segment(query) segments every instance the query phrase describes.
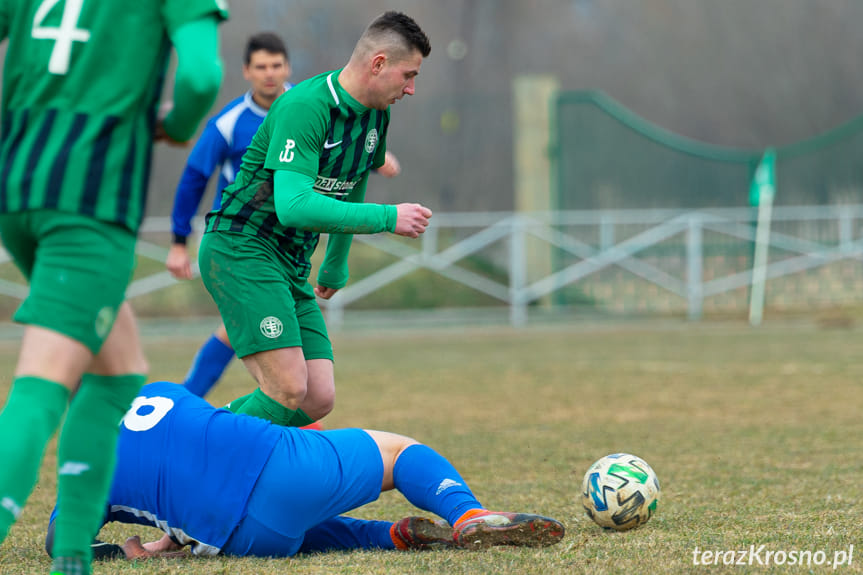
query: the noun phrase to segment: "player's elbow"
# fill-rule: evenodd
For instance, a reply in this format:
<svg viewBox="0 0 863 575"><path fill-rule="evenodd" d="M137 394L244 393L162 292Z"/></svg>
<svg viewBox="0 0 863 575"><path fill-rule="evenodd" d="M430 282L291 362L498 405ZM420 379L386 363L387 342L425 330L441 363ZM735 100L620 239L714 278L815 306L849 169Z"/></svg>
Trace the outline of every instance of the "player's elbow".
<svg viewBox="0 0 863 575"><path fill-rule="evenodd" d="M203 59L196 62L193 67L190 74L184 78L184 96L191 100L205 105L205 110L209 110L218 95L223 76L223 68L221 62L217 57L210 59Z"/></svg>

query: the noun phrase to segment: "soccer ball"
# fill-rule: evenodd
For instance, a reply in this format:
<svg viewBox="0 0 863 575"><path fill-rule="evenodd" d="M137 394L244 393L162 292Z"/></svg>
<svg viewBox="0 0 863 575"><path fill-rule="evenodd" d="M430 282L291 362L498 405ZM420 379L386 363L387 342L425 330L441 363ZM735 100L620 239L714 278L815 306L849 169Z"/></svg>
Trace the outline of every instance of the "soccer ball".
<svg viewBox="0 0 863 575"><path fill-rule="evenodd" d="M656 510L660 494L660 484L654 471L645 461L634 455L623 453L617 453L603 457L590 466L584 477L582 487L582 503L587 515L602 527L622 531L634 528L647 522Z"/></svg>

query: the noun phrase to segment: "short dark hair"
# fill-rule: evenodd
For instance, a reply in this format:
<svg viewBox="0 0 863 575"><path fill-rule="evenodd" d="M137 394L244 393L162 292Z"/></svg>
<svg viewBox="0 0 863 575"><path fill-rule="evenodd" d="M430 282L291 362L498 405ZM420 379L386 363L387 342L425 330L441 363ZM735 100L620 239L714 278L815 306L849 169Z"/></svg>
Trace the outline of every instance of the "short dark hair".
<svg viewBox="0 0 863 575"><path fill-rule="evenodd" d="M287 48L282 39L274 33L270 32L260 32L250 37L247 43L244 56L244 62L247 66L250 62L252 53L262 50L272 54L280 54L284 55L286 60L290 60Z"/></svg>
<svg viewBox="0 0 863 575"><path fill-rule="evenodd" d="M377 18L369 25L368 32L374 33L394 32L401 36L410 48L415 49L420 52L423 58L428 57L431 50L430 42L426 34L412 18L400 12L392 11L388 11Z"/></svg>

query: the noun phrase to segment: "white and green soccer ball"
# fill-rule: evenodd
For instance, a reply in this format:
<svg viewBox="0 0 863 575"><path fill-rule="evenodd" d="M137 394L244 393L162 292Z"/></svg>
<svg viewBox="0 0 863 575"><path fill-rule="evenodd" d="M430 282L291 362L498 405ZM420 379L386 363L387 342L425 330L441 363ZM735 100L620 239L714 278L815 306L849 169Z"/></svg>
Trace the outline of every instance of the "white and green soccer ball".
<svg viewBox="0 0 863 575"><path fill-rule="evenodd" d="M655 512L660 496L660 485L657 476L651 467L642 458L622 452L603 457L590 466L584 477L582 487L582 503L587 515L602 527L622 531L634 528L647 522Z"/></svg>

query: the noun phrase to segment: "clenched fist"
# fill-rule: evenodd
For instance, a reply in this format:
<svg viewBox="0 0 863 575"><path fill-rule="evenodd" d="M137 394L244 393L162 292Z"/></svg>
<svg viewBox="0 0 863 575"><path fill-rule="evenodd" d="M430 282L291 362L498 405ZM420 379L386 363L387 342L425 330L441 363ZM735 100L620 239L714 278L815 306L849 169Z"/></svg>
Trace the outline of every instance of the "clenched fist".
<svg viewBox="0 0 863 575"><path fill-rule="evenodd" d="M405 237L416 238L425 231L429 224L429 220L432 216L431 210L419 204L404 203L397 205L397 218L396 227L394 233Z"/></svg>

